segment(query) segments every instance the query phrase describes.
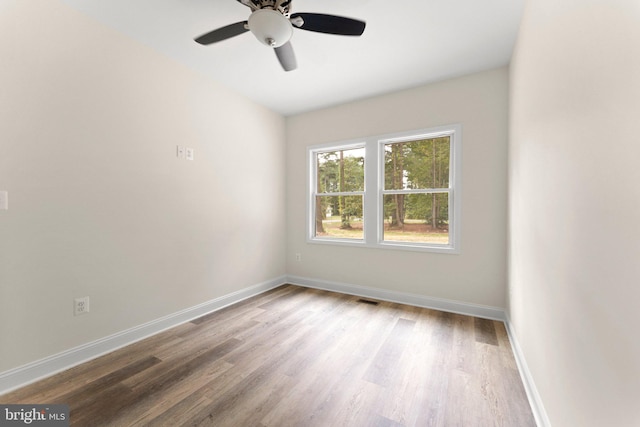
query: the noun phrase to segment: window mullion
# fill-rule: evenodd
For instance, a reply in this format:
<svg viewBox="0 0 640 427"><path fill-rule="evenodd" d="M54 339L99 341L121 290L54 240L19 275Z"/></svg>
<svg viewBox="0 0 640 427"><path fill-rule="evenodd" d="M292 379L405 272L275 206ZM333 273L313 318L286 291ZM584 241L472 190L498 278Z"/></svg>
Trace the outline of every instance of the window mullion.
<svg viewBox="0 0 640 427"><path fill-rule="evenodd" d="M366 245L375 245L378 241L378 223L380 222L381 214L378 209L380 196L377 190L379 188L378 179L378 157L379 159L378 145L376 140L367 140L366 145L365 180L364 213L364 237Z"/></svg>

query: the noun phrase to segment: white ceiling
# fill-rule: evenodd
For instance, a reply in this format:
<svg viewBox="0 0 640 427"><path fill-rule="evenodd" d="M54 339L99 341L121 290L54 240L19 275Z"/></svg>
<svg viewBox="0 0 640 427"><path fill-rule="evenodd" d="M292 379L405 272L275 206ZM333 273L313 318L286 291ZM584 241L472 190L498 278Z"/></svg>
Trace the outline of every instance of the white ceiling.
<svg viewBox="0 0 640 427"><path fill-rule="evenodd" d="M449 78L506 65L510 60L525 0L294 0L290 12L312 12L333 14L360 19L368 23L362 37L334 36L295 29L291 41L296 53L299 69L289 72L282 70L272 50L258 42L250 32L213 45L201 46L192 39L221 26L248 19L250 9L234 0L62 0L74 8L241 93L253 100L285 115L289 115L377 95Z"/></svg>

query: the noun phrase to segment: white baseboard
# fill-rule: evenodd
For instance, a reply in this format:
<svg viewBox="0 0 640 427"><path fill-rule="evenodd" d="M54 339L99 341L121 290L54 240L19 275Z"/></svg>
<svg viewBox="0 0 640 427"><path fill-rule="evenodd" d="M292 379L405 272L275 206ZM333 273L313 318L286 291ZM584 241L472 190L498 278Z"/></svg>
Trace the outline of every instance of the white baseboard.
<svg viewBox="0 0 640 427"><path fill-rule="evenodd" d="M517 366L524 385L525 389L536 423L538 427L551 427L551 424L532 376L512 325L509 316L506 315L505 325L512 347Z"/></svg>
<svg viewBox="0 0 640 427"><path fill-rule="evenodd" d="M65 351L8 371L0 373L0 395L37 381L128 345L204 315L251 297L262 293L286 283L286 275L261 283L172 314L92 342Z"/></svg>
<svg viewBox="0 0 640 427"><path fill-rule="evenodd" d="M430 297L414 294L397 292L383 289L314 279L295 276L286 276L287 283L313 288L320 289L393 302L460 314L501 321L505 321L505 311L501 308L474 304L445 299Z"/></svg>

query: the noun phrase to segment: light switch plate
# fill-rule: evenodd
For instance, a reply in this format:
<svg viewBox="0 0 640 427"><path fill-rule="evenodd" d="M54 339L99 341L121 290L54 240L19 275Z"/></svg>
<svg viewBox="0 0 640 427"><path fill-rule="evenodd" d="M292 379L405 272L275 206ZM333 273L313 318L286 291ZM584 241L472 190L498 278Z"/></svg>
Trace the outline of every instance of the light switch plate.
<svg viewBox="0 0 640 427"><path fill-rule="evenodd" d="M185 148L181 146L177 146L177 149L176 154L178 159L184 159L185 157Z"/></svg>
<svg viewBox="0 0 640 427"><path fill-rule="evenodd" d="M0 191L0 210L8 210L8 191L3 191Z"/></svg>

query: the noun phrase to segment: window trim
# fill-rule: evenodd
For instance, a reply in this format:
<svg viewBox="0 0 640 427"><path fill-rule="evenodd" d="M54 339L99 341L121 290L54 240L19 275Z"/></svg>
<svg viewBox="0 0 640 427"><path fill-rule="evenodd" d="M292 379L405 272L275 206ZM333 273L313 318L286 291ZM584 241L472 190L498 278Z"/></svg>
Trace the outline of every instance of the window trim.
<svg viewBox="0 0 640 427"><path fill-rule="evenodd" d="M462 221L461 208L462 186L462 128L461 123L430 128L379 135L333 143L320 144L307 147L307 179L306 234L308 243L400 250L455 254L461 254L461 235ZM450 173L448 189L439 188L435 189L403 190L403 194L449 193L449 243L445 244L392 241L384 241L383 200L385 193L392 190L384 190L384 162L379 160L384 158L384 148L385 144L435 138L442 136L450 136ZM365 181L364 192L349 193L352 195L363 195L363 239L348 239L315 237L315 200L317 185L316 154L320 152L345 150L365 147L365 158L364 167Z"/></svg>

